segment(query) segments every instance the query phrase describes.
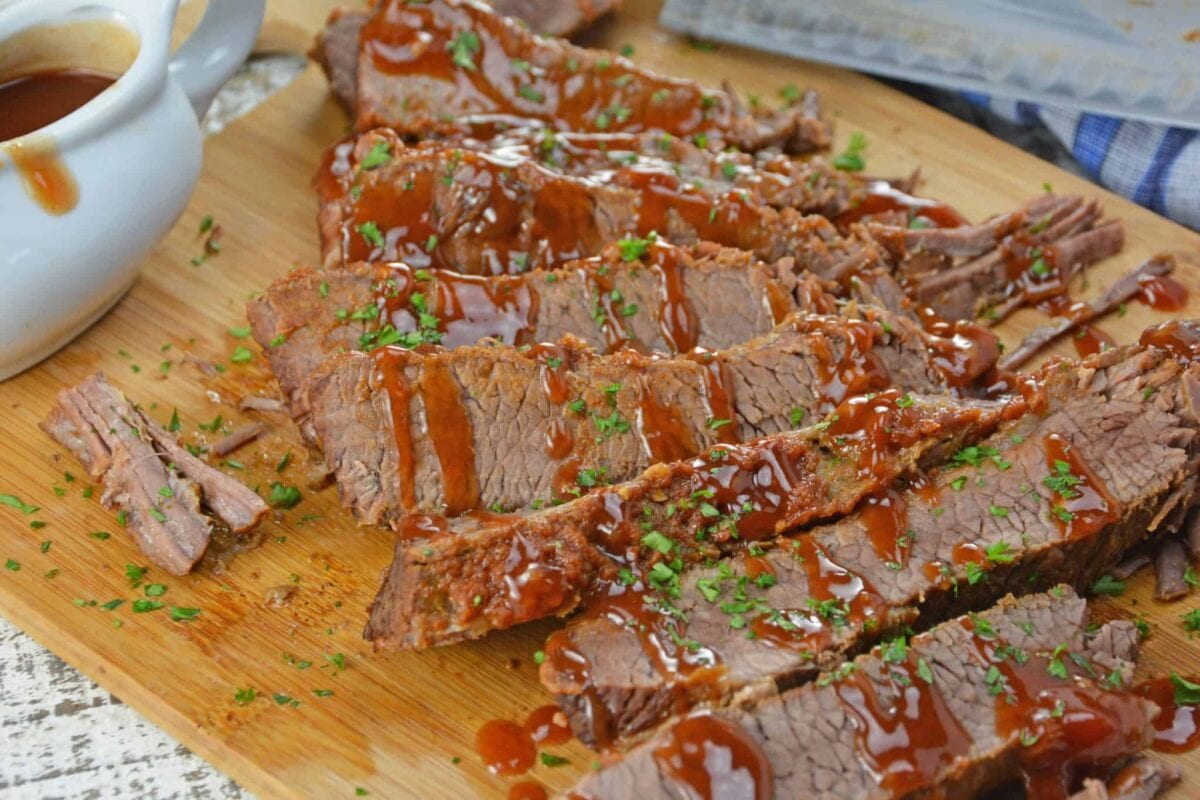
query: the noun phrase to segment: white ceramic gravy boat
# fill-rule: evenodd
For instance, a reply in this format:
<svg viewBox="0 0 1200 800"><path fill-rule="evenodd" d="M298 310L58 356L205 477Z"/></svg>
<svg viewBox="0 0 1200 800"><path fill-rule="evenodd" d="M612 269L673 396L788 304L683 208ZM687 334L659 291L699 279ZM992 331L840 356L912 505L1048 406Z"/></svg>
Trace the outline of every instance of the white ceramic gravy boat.
<svg viewBox="0 0 1200 800"><path fill-rule="evenodd" d="M263 16L264 0L210 0L203 21L173 57L169 46L179 0L0 0L0 81L46 69L85 68L121 75L118 80L81 108L31 134L0 143L0 381L44 359L92 324L124 294L136 277L141 261L181 214L199 176L202 144L198 121L220 87L243 62L253 46ZM31 182L39 175L77 185L77 199L50 204Z"/></svg>

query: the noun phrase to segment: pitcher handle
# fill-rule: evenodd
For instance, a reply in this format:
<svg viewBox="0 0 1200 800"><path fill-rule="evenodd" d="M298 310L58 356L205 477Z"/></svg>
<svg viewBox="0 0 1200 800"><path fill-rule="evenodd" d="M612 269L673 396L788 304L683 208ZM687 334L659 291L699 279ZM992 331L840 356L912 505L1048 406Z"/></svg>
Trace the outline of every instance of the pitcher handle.
<svg viewBox="0 0 1200 800"><path fill-rule="evenodd" d="M176 52L169 63L170 74L185 92L198 118L203 116L221 86L239 69L251 52L264 17L265 0L210 0L199 26Z"/></svg>

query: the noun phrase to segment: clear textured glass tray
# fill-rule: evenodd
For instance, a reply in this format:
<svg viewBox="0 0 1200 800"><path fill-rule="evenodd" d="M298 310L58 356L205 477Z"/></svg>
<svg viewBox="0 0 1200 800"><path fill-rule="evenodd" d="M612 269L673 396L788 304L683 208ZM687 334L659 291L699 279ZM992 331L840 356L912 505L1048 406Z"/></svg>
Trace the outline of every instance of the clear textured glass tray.
<svg viewBox="0 0 1200 800"><path fill-rule="evenodd" d="M1200 0L668 0L660 17L663 25L679 32L912 81L1200 129Z"/></svg>

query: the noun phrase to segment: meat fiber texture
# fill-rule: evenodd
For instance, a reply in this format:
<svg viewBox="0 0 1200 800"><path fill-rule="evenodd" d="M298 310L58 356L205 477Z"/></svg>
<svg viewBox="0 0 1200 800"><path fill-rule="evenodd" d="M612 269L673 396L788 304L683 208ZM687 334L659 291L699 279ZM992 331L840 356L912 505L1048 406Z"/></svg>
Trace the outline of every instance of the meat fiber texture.
<svg viewBox="0 0 1200 800"><path fill-rule="evenodd" d="M915 324L871 310L872 321L801 314L771 333L742 345L699 357L651 358L628 352L598 357L578 345L567 344L555 358L565 390L561 406L542 390L548 354L481 345L428 353L398 350L341 354L324 361L308 383L312 419L344 504L365 524L396 524L407 512L446 512L449 497L462 495L464 479L477 481L471 507L512 510L551 500L568 489L562 482L563 463L571 460L583 475L613 483L631 479L654 462L691 456L723 441L741 441L796 428L801 420L817 418L836 406L850 389L842 382L851 377L857 393L897 386L925 394L941 392L947 384L926 349L924 335ZM439 439L428 426L456 403L460 417L453 427L466 448L438 453ZM405 385L406 407L393 408L390 394L378 379L380 358L388 359ZM571 438L570 452L552 456L546 446L553 427ZM411 453L411 484L403 479L404 452ZM659 415L673 420L665 432L652 418ZM438 403L431 407L424 399L435 386ZM397 429L396 410L409 421ZM728 403L713 400L723 393Z"/></svg>
<svg viewBox="0 0 1200 800"><path fill-rule="evenodd" d="M148 558L172 574L181 575L189 572L208 547L213 522L201 511L201 503L235 532L244 532L256 526L269 511L265 502L247 487L191 455L175 437L129 401L98 372L75 387L63 390L41 427L74 454L92 478L103 485L102 504L125 510L129 515L128 528Z"/></svg>
<svg viewBox="0 0 1200 800"><path fill-rule="evenodd" d="M993 655L993 661L975 656L977 635L1010 659L1025 658L1024 668L1045 672L1055 660L1071 673L1067 678L1047 678L1048 689L1069 708L1118 708L1123 716L1100 745L1116 755L1131 756L1151 743L1156 706L1138 696L1100 686L1106 675L1118 688L1131 680L1137 633L1130 622L1111 622L1089 637L1087 605L1064 586L1050 593L1002 600L998 606L975 617L950 621L912 639L904 653L874 651L857 659L853 667L775 697L712 712L718 723L749 739L769 763L769 786L759 788L747 782L752 773L711 762L694 766L738 787L745 796L800 797L822 800L863 800L895 797L969 797L1022 777L1021 766L1031 745L1022 741L1021 730L1038 731L1040 747L1049 752L1068 746L1066 715L1038 720L1033 707L1022 711L1028 718L1007 731L999 719L1012 687L995 688L988 669L1007 657ZM897 705L903 710L898 725L945 726L950 738L944 748L960 757L929 764L934 755L912 774L876 774L864 747L864 722L845 703L846 687L875 695L881 708ZM665 757L674 735L695 717L676 721L611 765L583 779L572 795L591 799L636 797L642 799L690 797L689 786ZM928 693L936 698L927 704L940 714L916 721L913 697ZM900 793L881 785L881 781L904 787ZM1061 760L1070 762L1078 753L1063 752ZM925 664L928 680L919 676L919 664Z"/></svg>
<svg viewBox="0 0 1200 800"><path fill-rule="evenodd" d="M686 568L679 577L679 596L666 599L680 620L672 635L713 654L718 675L701 681L658 670L639 634L606 618L585 616L556 635L580 669L563 672L548 658L542 669L542 682L555 693L583 741L607 741L643 729L682 704L720 701L752 688L795 685L872 644L890 628L917 620L926 626L966 609L982 608L1006 592L1027 592L1062 581L1084 588L1139 541L1175 531L1192 503L1195 483L1200 365L1155 348L1125 347L1076 363L1058 361L1044 369L1043 404L929 475L929 485L899 492L895 502L904 511L897 530L904 543L873 545L865 510L780 541L762 556L776 577L766 589L744 579L747 565L737 558L718 566ZM1045 442L1054 435L1109 493L1103 526L1066 521L1054 509L1065 501L1055 490ZM829 637L815 649L779 647L733 628L727 605L735 588L741 587L751 608L789 610L823 627ZM865 587L855 601L869 600L873 625L841 625L813 616L811 603L832 599L810 588L811 573L797 555L810 549L823 554L830 567Z"/></svg>
<svg viewBox="0 0 1200 800"><path fill-rule="evenodd" d="M438 321L438 343L446 349L475 344L484 337L514 346L556 341L570 334L601 353L633 346L644 352L672 354L698 346L713 350L727 348L769 332L786 314L796 311L831 313L836 307L820 281L810 276L797 277L790 257L768 265L742 251L705 244L678 248L659 241L639 258L626 258L615 244L599 256L571 263L561 270L510 276L468 276L436 270L416 270L404 264L356 264L341 270L295 270L247 303L247 316L296 419L307 415L307 401L303 389L311 372L326 358L339 352L372 349L390 334L408 336L417 331L421 313ZM596 313L603 304L616 305L616 314Z"/></svg>
<svg viewBox="0 0 1200 800"><path fill-rule="evenodd" d="M336 8L331 14L324 29L318 35L309 55L324 69L335 97L348 111L352 111L356 103L360 35L362 28L370 17L369 10L353 8ZM560 37L573 36L592 22L618 8L622 0L496 0L491 4L498 14L514 18L527 24L531 31L540 35Z"/></svg>

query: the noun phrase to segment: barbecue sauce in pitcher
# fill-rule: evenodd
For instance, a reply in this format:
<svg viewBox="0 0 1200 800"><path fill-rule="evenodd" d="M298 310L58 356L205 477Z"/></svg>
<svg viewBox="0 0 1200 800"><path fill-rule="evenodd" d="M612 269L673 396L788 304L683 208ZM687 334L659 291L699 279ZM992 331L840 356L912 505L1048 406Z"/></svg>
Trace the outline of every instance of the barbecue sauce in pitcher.
<svg viewBox="0 0 1200 800"><path fill-rule="evenodd" d="M5 141L29 134L63 118L87 103L115 82L115 77L85 69L62 69L42 71L16 77L0 83L0 141Z"/></svg>

